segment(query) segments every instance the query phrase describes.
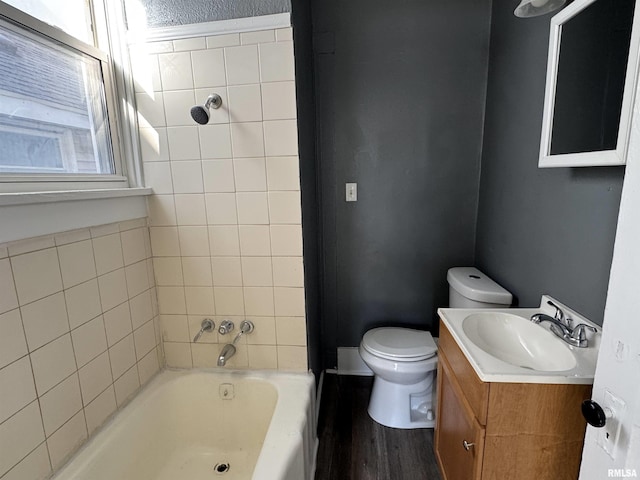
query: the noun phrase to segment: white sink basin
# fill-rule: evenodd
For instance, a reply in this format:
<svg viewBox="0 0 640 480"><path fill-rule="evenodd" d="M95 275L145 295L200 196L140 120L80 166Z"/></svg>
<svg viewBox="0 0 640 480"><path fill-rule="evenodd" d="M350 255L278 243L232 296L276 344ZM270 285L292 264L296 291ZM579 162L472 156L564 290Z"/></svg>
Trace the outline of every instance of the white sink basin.
<svg viewBox="0 0 640 480"><path fill-rule="evenodd" d="M538 371L553 372L570 370L576 367L576 359L570 349L550 332L522 317L508 313L488 312L470 314L463 319L462 326L465 335L479 348L490 355L514 366Z"/></svg>

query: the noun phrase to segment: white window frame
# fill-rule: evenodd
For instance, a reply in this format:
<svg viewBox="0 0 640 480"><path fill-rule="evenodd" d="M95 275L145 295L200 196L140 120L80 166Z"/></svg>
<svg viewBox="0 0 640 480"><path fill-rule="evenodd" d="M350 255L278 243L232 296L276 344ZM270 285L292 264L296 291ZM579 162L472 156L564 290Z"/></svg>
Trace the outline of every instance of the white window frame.
<svg viewBox="0 0 640 480"><path fill-rule="evenodd" d="M89 0L96 48L15 8L0 1L0 18L5 26L20 33L31 37L40 35L99 60L102 70L115 173L107 175L103 174L33 174L0 173L0 197L9 194L61 191L110 190L141 187L143 183L140 166L140 155L134 104L134 89L129 65L127 47L122 34L124 30L124 16L122 2L109 0Z"/></svg>

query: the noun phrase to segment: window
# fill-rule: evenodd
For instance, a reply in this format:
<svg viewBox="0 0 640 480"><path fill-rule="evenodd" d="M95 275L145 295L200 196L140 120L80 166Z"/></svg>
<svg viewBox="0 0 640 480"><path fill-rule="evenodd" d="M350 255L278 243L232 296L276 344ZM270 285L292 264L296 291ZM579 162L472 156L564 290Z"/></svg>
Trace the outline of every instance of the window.
<svg viewBox="0 0 640 480"><path fill-rule="evenodd" d="M128 187L121 160L123 153L119 140L123 132L119 131L118 114L112 61L107 51L96 47L98 34L106 30L106 13L85 0L0 0L0 191L24 191ZM83 184L70 186L69 181Z"/></svg>

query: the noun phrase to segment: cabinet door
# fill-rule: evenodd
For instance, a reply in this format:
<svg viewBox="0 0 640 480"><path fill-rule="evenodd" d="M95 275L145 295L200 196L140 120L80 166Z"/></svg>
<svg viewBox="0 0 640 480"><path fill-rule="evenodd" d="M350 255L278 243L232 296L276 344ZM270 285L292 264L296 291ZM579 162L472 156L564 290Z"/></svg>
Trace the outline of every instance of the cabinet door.
<svg viewBox="0 0 640 480"><path fill-rule="evenodd" d="M436 455L445 480L481 480L485 429L478 423L463 397L461 390L452 374L445 357L439 358L438 387L438 413L435 440Z"/></svg>

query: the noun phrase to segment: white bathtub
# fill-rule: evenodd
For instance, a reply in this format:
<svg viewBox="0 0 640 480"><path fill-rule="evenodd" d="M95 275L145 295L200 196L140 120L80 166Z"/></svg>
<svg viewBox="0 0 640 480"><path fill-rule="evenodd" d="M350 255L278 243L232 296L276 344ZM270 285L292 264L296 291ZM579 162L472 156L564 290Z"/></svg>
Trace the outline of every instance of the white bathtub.
<svg viewBox="0 0 640 480"><path fill-rule="evenodd" d="M166 370L156 377L55 475L55 480L207 480L211 479L230 480L248 479L265 480L312 480L314 471L317 442L315 423L315 386L313 376L308 374L265 373L211 370Z"/></svg>

